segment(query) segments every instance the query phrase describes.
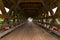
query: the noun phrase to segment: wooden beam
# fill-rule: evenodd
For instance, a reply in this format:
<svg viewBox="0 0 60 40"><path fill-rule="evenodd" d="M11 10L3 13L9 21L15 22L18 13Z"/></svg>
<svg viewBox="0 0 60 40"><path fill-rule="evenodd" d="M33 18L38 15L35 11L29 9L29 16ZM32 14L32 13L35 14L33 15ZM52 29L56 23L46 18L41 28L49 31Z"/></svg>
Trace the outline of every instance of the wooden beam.
<svg viewBox="0 0 60 40"><path fill-rule="evenodd" d="M0 8L3 14L7 14L6 13L5 7L2 0L0 0Z"/></svg>
<svg viewBox="0 0 60 40"><path fill-rule="evenodd" d="M6 15L0 14L0 18L3 18L12 19L13 17Z"/></svg>
<svg viewBox="0 0 60 40"><path fill-rule="evenodd" d="M43 0L41 0L41 1L47 12L50 11L51 15L53 15L53 12L51 8L50 10L50 7L45 4Z"/></svg>
<svg viewBox="0 0 60 40"><path fill-rule="evenodd" d="M19 9L20 8L19 4L18 4L13 0L11 0L9 1L13 3L15 7Z"/></svg>
<svg viewBox="0 0 60 40"><path fill-rule="evenodd" d="M19 0L19 2L41 2L41 0Z"/></svg>
<svg viewBox="0 0 60 40"><path fill-rule="evenodd" d="M20 7L19 8L19 4L17 4L14 0L10 0L10 2L11 2L15 5L13 7L14 15L17 15L18 12L17 11Z"/></svg>
<svg viewBox="0 0 60 40"><path fill-rule="evenodd" d="M60 7L58 7L58 8L55 15L53 16L59 18L60 18Z"/></svg>

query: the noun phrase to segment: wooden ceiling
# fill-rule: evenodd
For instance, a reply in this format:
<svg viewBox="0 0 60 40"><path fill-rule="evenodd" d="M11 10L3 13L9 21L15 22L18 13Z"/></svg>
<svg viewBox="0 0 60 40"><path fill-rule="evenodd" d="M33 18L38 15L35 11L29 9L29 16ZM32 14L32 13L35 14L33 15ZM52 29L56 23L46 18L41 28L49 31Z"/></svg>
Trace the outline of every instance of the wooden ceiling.
<svg viewBox="0 0 60 40"><path fill-rule="evenodd" d="M41 2L41 0L18 0L21 2Z"/></svg>
<svg viewBox="0 0 60 40"><path fill-rule="evenodd" d="M51 14L53 17L53 13L52 9L56 7L58 7L58 6L60 2L60 0L2 0L2 1L4 5L4 7L6 7L10 9L12 12L13 10L15 14L20 14L18 15L23 16L27 18L29 17L38 18L44 17L47 16L45 17L49 16L48 13L49 10Z"/></svg>

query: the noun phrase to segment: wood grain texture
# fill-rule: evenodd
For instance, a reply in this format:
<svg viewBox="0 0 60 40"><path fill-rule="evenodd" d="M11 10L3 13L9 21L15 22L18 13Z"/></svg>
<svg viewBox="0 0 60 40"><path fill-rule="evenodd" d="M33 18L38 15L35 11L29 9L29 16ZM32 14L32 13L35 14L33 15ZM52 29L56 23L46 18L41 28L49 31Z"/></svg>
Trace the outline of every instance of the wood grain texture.
<svg viewBox="0 0 60 40"><path fill-rule="evenodd" d="M14 31L8 35L1 39L2 40L58 40L58 39L54 37L43 29L33 23L28 23L18 28Z"/></svg>
<svg viewBox="0 0 60 40"><path fill-rule="evenodd" d="M21 2L41 2L41 0L18 0Z"/></svg>

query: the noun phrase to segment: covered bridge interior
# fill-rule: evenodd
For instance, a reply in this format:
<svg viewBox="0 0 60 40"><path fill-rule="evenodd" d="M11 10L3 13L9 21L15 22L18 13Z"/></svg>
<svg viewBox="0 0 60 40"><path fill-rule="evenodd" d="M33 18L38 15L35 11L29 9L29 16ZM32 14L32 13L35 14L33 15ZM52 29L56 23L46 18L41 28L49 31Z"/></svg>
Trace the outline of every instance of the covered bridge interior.
<svg viewBox="0 0 60 40"><path fill-rule="evenodd" d="M27 19L29 19L29 18L33 20L32 22L33 22L32 24L31 22L31 25L28 26L30 26L34 23L35 25L36 24L37 25L44 26L42 28L45 30L49 30L49 32L52 32L57 35L60 36L60 21L59 23L60 19L60 0L0 0L0 11L3 13L0 13L0 18L4 20L3 21L0 26L0 32L1 30L0 34L1 32L0 36L2 33L3 30L3 32L12 28L14 28L15 25L16 26L22 24L26 24L24 23L30 24L28 23ZM7 13L6 8L10 10L8 11ZM54 13L54 9L56 9L55 11ZM36 40L38 39L39 40L38 37ZM1 39L3 40L3 38ZM13 40L12 38L11 40ZM8 26L8 27L7 28L7 26ZM30 30L31 30L31 29L30 28ZM57 31L57 32L56 33L56 31ZM3 36L1 36L1 37L2 37ZM8 39L7 38L7 40L8 40ZM18 39L17 38L17 40L18 40ZM43 40L43 39L42 38L42 40ZM45 39L44 38L44 40L45 40ZM47 40L48 40L48 39L47 38ZM53 40L53 39L52 38L52 40ZM55 39L54 38L54 40L55 40ZM57 40L58 40L58 39L57 38ZM12 26L13 26L13 27L12 27Z"/></svg>

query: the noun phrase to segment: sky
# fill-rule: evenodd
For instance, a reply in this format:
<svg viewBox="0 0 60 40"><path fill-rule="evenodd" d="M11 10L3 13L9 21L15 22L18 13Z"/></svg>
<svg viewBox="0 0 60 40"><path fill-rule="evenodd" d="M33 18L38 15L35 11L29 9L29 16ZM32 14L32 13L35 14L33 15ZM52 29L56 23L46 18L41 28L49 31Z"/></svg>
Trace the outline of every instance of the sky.
<svg viewBox="0 0 60 40"><path fill-rule="evenodd" d="M58 7L57 7L53 9L52 9L54 13L56 12Z"/></svg>

